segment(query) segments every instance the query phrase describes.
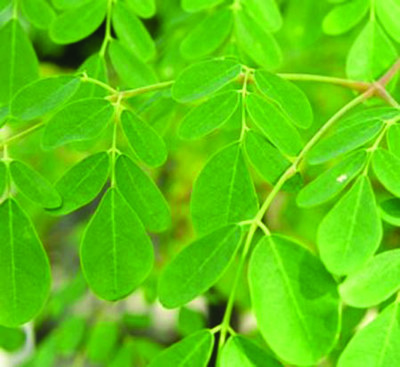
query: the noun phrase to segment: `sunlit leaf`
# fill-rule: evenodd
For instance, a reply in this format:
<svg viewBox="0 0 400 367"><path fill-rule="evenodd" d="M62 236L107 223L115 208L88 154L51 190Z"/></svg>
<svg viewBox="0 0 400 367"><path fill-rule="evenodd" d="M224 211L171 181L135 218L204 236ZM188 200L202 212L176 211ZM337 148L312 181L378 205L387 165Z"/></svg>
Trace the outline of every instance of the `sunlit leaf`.
<svg viewBox="0 0 400 367"><path fill-rule="evenodd" d="M372 162L374 171L378 179L382 184L385 188L397 197L400 197L400 158L385 149L379 148L373 154Z"/></svg>
<svg viewBox="0 0 400 367"><path fill-rule="evenodd" d="M376 0L376 8L377 14L383 25L385 29L390 35L392 38L398 42L400 42L400 25L398 20L400 16L400 3L395 0Z"/></svg>

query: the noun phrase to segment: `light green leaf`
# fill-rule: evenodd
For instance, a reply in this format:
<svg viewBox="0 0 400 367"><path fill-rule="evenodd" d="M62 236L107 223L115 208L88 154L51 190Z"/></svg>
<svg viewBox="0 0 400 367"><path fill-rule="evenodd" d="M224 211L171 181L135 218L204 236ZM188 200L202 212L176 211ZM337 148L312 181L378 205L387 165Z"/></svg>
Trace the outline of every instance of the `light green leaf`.
<svg viewBox="0 0 400 367"><path fill-rule="evenodd" d="M87 98L70 103L57 112L46 124L42 140L42 145L44 149L52 149L66 144L70 142L88 140L94 138L103 130L110 121L114 112L114 106L108 101L101 98Z"/></svg>
<svg viewBox="0 0 400 367"><path fill-rule="evenodd" d="M317 241L321 258L328 270L333 274L342 275L350 274L365 264L372 256L376 251L379 246L382 236L382 225L377 210L374 194L368 177L362 175L357 180L350 190L340 199L324 218L321 223L319 228Z"/></svg>
<svg viewBox="0 0 400 367"><path fill-rule="evenodd" d="M4 11L5 9L11 5L11 0L0 0L0 12Z"/></svg>
<svg viewBox="0 0 400 367"><path fill-rule="evenodd" d="M118 2L113 5L112 23L117 36L121 41L123 43L131 49L140 59L145 60L152 59L155 55L155 46L151 37L146 28L133 12L129 6L121 2Z"/></svg>
<svg viewBox="0 0 400 367"><path fill-rule="evenodd" d="M363 150L352 153L339 163L323 173L303 188L299 193L297 197L297 204L302 207L310 207L319 205L333 198L345 188L361 171L367 160L367 153Z"/></svg>
<svg viewBox="0 0 400 367"><path fill-rule="evenodd" d="M400 125L398 124L392 124L394 125L390 126L388 130L386 135L388 147L390 152L397 157L400 158Z"/></svg>
<svg viewBox="0 0 400 367"><path fill-rule="evenodd" d="M67 10L59 15L52 23L50 27L50 37L55 43L62 44L67 44L76 42L81 40L92 34L101 24L106 16L107 6L107 0L91 0L84 2L78 6Z"/></svg>
<svg viewBox="0 0 400 367"><path fill-rule="evenodd" d="M348 77L355 80L359 80L374 81L384 73L396 60L398 55L396 49L379 24L375 21L369 21L354 42L347 57L346 66L346 72Z"/></svg>
<svg viewBox="0 0 400 367"><path fill-rule="evenodd" d="M111 363L108 364L109 367L125 367L134 365L134 361L133 360L135 351L136 343L136 339L135 341L125 338L122 345L120 346L112 359Z"/></svg>
<svg viewBox="0 0 400 367"><path fill-rule="evenodd" d="M249 129L245 136L245 144L246 152L252 164L264 179L271 184L274 184L290 165L290 162L270 143L261 135Z"/></svg>
<svg viewBox="0 0 400 367"><path fill-rule="evenodd" d="M400 17L400 3L396 0L376 0L376 8L377 14L381 22L385 29L390 35L393 39L400 43L400 25L399 21Z"/></svg>
<svg viewBox="0 0 400 367"><path fill-rule="evenodd" d="M282 359L291 364L300 365L314 365L331 350L335 343L339 329L339 302L335 282L319 260L303 247L286 238L274 235L261 239L252 253L249 266L249 280L252 303L260 332L273 351Z"/></svg>
<svg viewBox="0 0 400 367"><path fill-rule="evenodd" d="M339 121L336 131L331 135L317 143L310 151L307 156L309 164L317 164L322 163L355 149L360 147L375 138L383 127L383 122L389 120L399 114L398 110L391 108L377 108L370 109L353 114L347 118Z"/></svg>
<svg viewBox="0 0 400 367"><path fill-rule="evenodd" d="M147 229L153 232L162 232L171 226L171 216L169 207L161 192L148 175L144 172L126 155L120 155L117 160L115 170L117 187L128 203L135 211Z"/></svg>
<svg viewBox="0 0 400 367"><path fill-rule="evenodd" d="M280 29L282 25L282 18L278 7L275 0L241 0L241 5L243 5L246 10L253 20L259 24L263 28L269 31L276 31Z"/></svg>
<svg viewBox="0 0 400 367"><path fill-rule="evenodd" d="M80 84L80 80L73 76L57 76L38 80L31 83L19 90L11 102L11 114L18 119L27 121L32 120L45 115L45 114L54 110L68 101L71 96L76 92Z"/></svg>
<svg viewBox="0 0 400 367"><path fill-rule="evenodd" d="M13 160L9 167L12 178L19 191L29 199L48 209L61 207L62 201L61 197L54 187L41 175L36 171L21 161Z"/></svg>
<svg viewBox="0 0 400 367"><path fill-rule="evenodd" d="M400 226L400 199L396 198L392 198L384 201L380 203L380 211L382 219L386 222L394 226Z"/></svg>
<svg viewBox="0 0 400 367"><path fill-rule="evenodd" d="M311 106L305 94L294 84L276 75L270 73L264 70L257 70L255 73L255 81L258 88L265 96L277 106L288 121L302 128L307 128L311 126L313 119L313 114Z"/></svg>
<svg viewBox="0 0 400 367"><path fill-rule="evenodd" d="M190 102L212 94L225 86L239 76L241 69L241 65L232 60L223 60L219 59L217 60L204 61L190 66L183 71L178 77L172 88L172 94L173 98L182 103Z"/></svg>
<svg viewBox="0 0 400 367"><path fill-rule="evenodd" d="M258 208L258 202L254 187L243 157L240 145L235 143L224 148L215 154L206 164L194 184L191 200L191 212L194 226L199 233L206 233L229 223L235 223L253 218L257 212Z"/></svg>
<svg viewBox="0 0 400 367"><path fill-rule="evenodd" d="M57 215L66 215L91 202L100 192L106 183L109 171L109 155L105 152L99 152L101 153L94 154L84 159L75 165L64 174L58 181L55 186L55 187L62 197L62 206L56 210L52 210L51 213Z"/></svg>
<svg viewBox="0 0 400 367"><path fill-rule="evenodd" d="M386 149L378 148L373 154L372 162L374 171L378 179L386 189L397 197L400 197L400 159Z"/></svg>
<svg viewBox="0 0 400 367"><path fill-rule="evenodd" d="M157 83L157 77L152 68L141 60L127 47L120 42L115 40L111 41L111 42L108 50L112 64L122 82L129 88L137 88L151 84Z"/></svg>
<svg viewBox="0 0 400 367"><path fill-rule="evenodd" d="M184 118L181 123L179 130L179 135L184 139L198 139L208 134L228 121L238 108L240 100L240 94L236 91L228 91L216 95L200 105L192 109Z"/></svg>
<svg viewBox="0 0 400 367"><path fill-rule="evenodd" d="M45 30L49 28L50 25L54 19L56 15L53 9L50 5L46 0L21 0L21 7L23 12L26 17L36 28Z"/></svg>
<svg viewBox="0 0 400 367"><path fill-rule="evenodd" d="M358 271L350 275L339 287L340 294L344 302L354 307L368 308L377 305L386 300L396 292L400 287L400 250L396 249L381 253L376 256Z"/></svg>
<svg viewBox="0 0 400 367"><path fill-rule="evenodd" d="M124 110L121 116L122 127L125 135L129 143L141 161L152 167L158 167L165 163L168 153L165 143L161 136L146 122L137 115L130 111Z"/></svg>
<svg viewBox="0 0 400 367"><path fill-rule="evenodd" d="M42 245L28 217L13 199L7 199L0 206L0 236L1 240L0 263L0 325L9 326L17 326L28 322L38 314L47 299L50 289L50 268L48 260Z"/></svg>
<svg viewBox="0 0 400 367"><path fill-rule="evenodd" d="M264 350L250 339L240 335L236 335L229 338L222 351L220 363L220 367L278 367L282 365L279 362L275 360Z"/></svg>
<svg viewBox="0 0 400 367"><path fill-rule="evenodd" d="M241 239L241 227L237 225L230 225L219 229L197 240L189 245L180 252L164 270L161 275L158 286L160 302L167 308L174 308L182 306L186 304L201 294L205 292L221 277L228 267L236 253L240 245Z"/></svg>
<svg viewBox="0 0 400 367"><path fill-rule="evenodd" d="M149 18L155 15L156 11L156 5L155 0L127 0L126 2L137 15L142 18Z"/></svg>
<svg viewBox="0 0 400 367"><path fill-rule="evenodd" d="M94 0L51 0L51 1L56 8L64 10L75 8L79 7L79 6Z"/></svg>
<svg viewBox="0 0 400 367"><path fill-rule="evenodd" d="M139 218L116 188L110 188L105 195L86 229L82 240L80 254L83 273L92 291L100 298L111 301L115 301L126 297L134 291L147 277L153 266L153 251L152 244Z"/></svg>
<svg viewBox="0 0 400 367"><path fill-rule="evenodd" d="M337 367L352 367L356 366L371 367L384 367L395 366L400 359L400 327L399 322L400 316L399 303L395 302L389 306L373 321L355 334L346 347L339 359Z"/></svg>
<svg viewBox="0 0 400 367"><path fill-rule="evenodd" d="M367 0L352 0L354 1L349 1L334 7L324 18L322 26L323 30L326 34L333 35L339 35L345 33L356 26L366 15L370 6L370 2Z"/></svg>
<svg viewBox="0 0 400 367"><path fill-rule="evenodd" d="M235 11L234 16L235 34L239 47L257 64L267 69L272 69L278 67L282 60L282 54L278 44L273 35L262 27L250 17L248 15L243 9Z"/></svg>
<svg viewBox="0 0 400 367"><path fill-rule="evenodd" d="M118 339L119 329L118 325L114 322L104 321L100 321L95 324L91 329L90 335L88 339L87 350L86 352L88 360L93 363L100 364L106 364L114 353L116 348L118 344Z"/></svg>
<svg viewBox="0 0 400 367"><path fill-rule="evenodd" d="M4 193L5 190L7 185L8 176L7 167L4 161L0 160L0 199Z"/></svg>
<svg viewBox="0 0 400 367"><path fill-rule="evenodd" d="M302 148L303 144L300 136L298 132L276 106L259 96L251 93L246 100L247 101L246 108L253 122L270 141L280 150L284 153L293 156L297 155Z"/></svg>
<svg viewBox="0 0 400 367"><path fill-rule="evenodd" d="M195 12L209 8L213 7L218 4L222 2L224 0L181 0L181 4L183 9L188 12Z"/></svg>
<svg viewBox="0 0 400 367"><path fill-rule="evenodd" d="M212 53L220 47L221 45L227 38L231 32L233 21L232 10L224 8L210 14L194 27L188 35L182 41L180 49L183 56L187 59L194 59L202 57Z"/></svg>
<svg viewBox="0 0 400 367"><path fill-rule="evenodd" d="M149 367L206 367L211 356L214 340L213 334L209 330L205 329L197 332L172 345L150 361Z"/></svg>
<svg viewBox="0 0 400 367"><path fill-rule="evenodd" d="M0 43L1 47L0 60L1 69L0 67L0 104L8 103L13 96L20 88L34 80L38 77L38 62L37 57L30 41L17 19L10 19L0 30Z"/></svg>

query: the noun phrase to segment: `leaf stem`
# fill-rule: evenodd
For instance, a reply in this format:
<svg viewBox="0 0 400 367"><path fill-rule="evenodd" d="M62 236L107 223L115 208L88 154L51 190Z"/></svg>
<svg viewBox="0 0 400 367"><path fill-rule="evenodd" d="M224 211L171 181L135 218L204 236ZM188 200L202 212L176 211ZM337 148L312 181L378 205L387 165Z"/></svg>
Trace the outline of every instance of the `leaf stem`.
<svg viewBox="0 0 400 367"><path fill-rule="evenodd" d="M105 89L111 93L114 94L118 94L118 91L109 85L94 78L89 77L86 72L83 72L81 77L81 81L84 82L88 82L99 86Z"/></svg>
<svg viewBox="0 0 400 367"><path fill-rule="evenodd" d="M155 91L162 89L167 88L173 85L174 81L164 81L166 82L161 82L134 89L122 91L118 92L108 98L112 100L113 100L117 98L125 99L133 97L138 95L147 93Z"/></svg>
<svg viewBox="0 0 400 367"><path fill-rule="evenodd" d="M43 121L30 127L15 135L14 135L0 143L0 149L2 148L4 149L6 145L8 145L21 138L41 128L46 124Z"/></svg>
<svg viewBox="0 0 400 367"><path fill-rule="evenodd" d="M244 77L243 81L242 88L240 91L241 95L241 106L242 110L241 121L241 131L239 140L241 144L242 142L246 132L248 129L246 122L246 109L245 109L247 93L247 87L251 71L251 69L247 68L245 68L244 73Z"/></svg>
<svg viewBox="0 0 400 367"><path fill-rule="evenodd" d="M121 98L119 98L115 105L115 115L113 128L112 143L110 150L111 158L111 187L116 187L115 171L115 167L117 155L119 152L117 148L117 144L118 126L119 123L122 110L121 102Z"/></svg>

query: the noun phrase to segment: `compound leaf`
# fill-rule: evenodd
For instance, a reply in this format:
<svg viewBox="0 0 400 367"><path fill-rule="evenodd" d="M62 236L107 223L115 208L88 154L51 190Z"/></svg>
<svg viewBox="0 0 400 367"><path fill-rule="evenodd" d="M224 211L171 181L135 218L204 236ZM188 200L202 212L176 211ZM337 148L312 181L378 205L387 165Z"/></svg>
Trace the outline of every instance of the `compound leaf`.
<svg viewBox="0 0 400 367"><path fill-rule="evenodd" d="M117 160L115 170L117 187L128 203L135 211L145 226L149 231L158 232L166 230L171 225L171 217L170 210L166 201L158 188L147 174L140 169L127 155L120 155Z"/></svg>
<svg viewBox="0 0 400 367"><path fill-rule="evenodd" d="M159 295L161 303L168 308L175 308L184 305L209 289L222 275L228 267L239 247L241 240L241 227L237 225L230 225L221 228L195 241L182 250L163 271L159 283Z"/></svg>
<svg viewBox="0 0 400 367"><path fill-rule="evenodd" d="M50 290L50 268L48 260L42 245L28 217L13 199L7 199L0 206L0 236L2 249L0 253L0 290L1 294L0 303L0 325L9 326L17 326L25 323L39 313L47 298Z"/></svg>
<svg viewBox="0 0 400 367"><path fill-rule="evenodd" d="M327 268L331 273L341 275L350 274L365 264L372 256L379 246L382 236L382 227L376 205L374 194L368 177L362 175L357 180L350 190L342 197L328 213L321 222L318 233L318 245L321 258Z"/></svg>
<svg viewBox="0 0 400 367"><path fill-rule="evenodd" d="M228 146L219 151L208 161L198 177L194 185L191 200L191 212L194 226L199 233L206 233L223 225L229 223L235 223L253 218L257 212L258 208L258 203L253 184L244 160L240 145L236 143Z"/></svg>
<svg viewBox="0 0 400 367"><path fill-rule="evenodd" d="M372 162L374 171L378 179L386 189L397 197L400 197L400 159L386 149L378 148L373 154Z"/></svg>
<svg viewBox="0 0 400 367"><path fill-rule="evenodd" d="M260 332L271 348L279 357L291 364L300 365L316 365L318 361L330 351L334 345L339 328L339 301L335 282L319 260L303 247L284 237L274 235L261 239L252 253L249 266L249 284L252 303Z"/></svg>
<svg viewBox="0 0 400 367"><path fill-rule="evenodd" d="M39 173L21 161L13 160L9 167L12 178L18 188L26 197L42 206L43 207L49 209L60 207L62 203L61 197L54 187Z"/></svg>
<svg viewBox="0 0 400 367"><path fill-rule="evenodd" d="M121 195L117 189L111 187L104 196L95 213L88 225L83 236L80 253L83 272L90 287L97 296L106 300L115 301L126 297L142 283L151 270L153 263L153 251L152 244L139 218Z"/></svg>

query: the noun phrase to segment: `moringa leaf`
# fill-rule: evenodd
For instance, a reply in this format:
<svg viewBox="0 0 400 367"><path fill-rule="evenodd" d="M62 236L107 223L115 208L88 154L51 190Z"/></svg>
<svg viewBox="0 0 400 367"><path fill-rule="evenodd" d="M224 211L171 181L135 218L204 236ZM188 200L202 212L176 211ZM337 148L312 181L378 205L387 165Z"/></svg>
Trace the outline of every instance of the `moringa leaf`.
<svg viewBox="0 0 400 367"><path fill-rule="evenodd" d="M106 321L99 321L91 328L87 343L87 358L90 362L98 364L103 364L107 363L112 355L113 355L118 344L119 328L116 322Z"/></svg>
<svg viewBox="0 0 400 367"><path fill-rule="evenodd" d="M258 23L261 27L273 32L279 30L282 26L283 21L276 0L242 0L241 4L246 10L253 20Z"/></svg>
<svg viewBox="0 0 400 367"><path fill-rule="evenodd" d="M126 110L122 112L121 119L122 128L127 139L130 145L142 162L152 167L158 167L165 163L168 153L166 146L162 137L148 124L137 115L130 111Z"/></svg>
<svg viewBox="0 0 400 367"><path fill-rule="evenodd" d="M194 184L191 199L191 212L194 226L198 233L206 233L229 223L235 223L253 218L257 212L258 208L258 202L252 181L245 163L240 145L235 143L224 148L215 154L206 164Z"/></svg>
<svg viewBox="0 0 400 367"><path fill-rule="evenodd" d="M383 302L393 295L396 291L400 289L400 250L396 249L381 253L374 257L364 266L359 270L348 277L339 287L340 294L344 302L354 307L358 307L365 308L375 306Z"/></svg>
<svg viewBox="0 0 400 367"><path fill-rule="evenodd" d="M249 266L249 283L252 305L257 321L258 328L268 344L278 357L291 364L298 365L314 365L331 350L336 342L337 334L339 330L339 301L335 282L318 259L301 246L286 238L274 235L261 239L252 253Z"/></svg>
<svg viewBox="0 0 400 367"><path fill-rule="evenodd" d="M43 306L49 294L51 278L49 262L42 245L30 220L14 199L6 199L0 206L0 236L2 249L0 253L0 325L11 327L17 326L25 323L37 315Z"/></svg>
<svg viewBox="0 0 400 367"><path fill-rule="evenodd" d="M376 251L381 241L382 235L382 227L376 205L374 194L368 177L361 175L351 188L335 205L324 218L319 227L317 243L320 253L321 259L329 271L334 274L343 275L349 274L355 271L364 265L372 256Z"/></svg>
<svg viewBox="0 0 400 367"><path fill-rule="evenodd" d="M49 28L50 25L56 16L55 12L48 2L45 0L21 0L21 8L23 12L26 17L36 28L45 30Z"/></svg>
<svg viewBox="0 0 400 367"><path fill-rule="evenodd" d="M88 98L69 103L55 114L46 124L42 140L42 145L44 149L53 149L71 142L87 140L94 138L103 130L110 121L114 113L114 106L108 101L101 98Z"/></svg>
<svg viewBox="0 0 400 367"><path fill-rule="evenodd" d="M400 226L400 199L396 198L392 198L384 201L380 203L380 211L382 219L386 222L389 223L394 226Z"/></svg>
<svg viewBox="0 0 400 367"><path fill-rule="evenodd" d="M139 17L144 18L149 18L154 16L156 12L156 5L155 0L126 0L127 3L131 8Z"/></svg>
<svg viewBox="0 0 400 367"><path fill-rule="evenodd" d="M400 197L400 158L396 156L387 150L386 149L378 148L373 154L372 162L374 171L378 179L386 189L397 197Z"/></svg>
<svg viewBox="0 0 400 367"><path fill-rule="evenodd" d="M236 91L228 91L218 94L217 94L205 102L198 106L193 108L182 120L179 130L179 135L184 139L188 139L188 140L201 138L219 127L228 121L233 115L238 108L240 100L240 94Z"/></svg>
<svg viewBox="0 0 400 367"><path fill-rule="evenodd" d="M391 153L397 157L400 158L400 125L396 124L392 124L389 128L386 135L388 148Z"/></svg>
<svg viewBox="0 0 400 367"><path fill-rule="evenodd" d="M387 32L396 42L400 43L400 25L398 21L400 14L400 3L395 0L376 0L376 9L378 17Z"/></svg>
<svg viewBox="0 0 400 367"><path fill-rule="evenodd" d="M169 207L161 192L148 175L144 172L126 155L120 155L117 160L115 170L117 188L142 221L144 225L149 231L158 232L164 231L171 226L171 215Z"/></svg>
<svg viewBox="0 0 400 367"><path fill-rule="evenodd" d="M179 75L172 88L172 95L178 102L185 103L197 100L212 94L216 92L229 83L238 77L241 71L241 65L235 61L226 59L226 60L217 59L197 63L188 67Z"/></svg>
<svg viewBox="0 0 400 367"><path fill-rule="evenodd" d="M121 195L117 189L111 187L104 196L94 215L91 219L84 233L81 245L80 254L83 273L91 289L98 297L110 301L115 301L126 297L134 291L147 277L153 266L153 251L152 244L139 218Z"/></svg>
<svg viewBox="0 0 400 367"><path fill-rule="evenodd" d="M0 199L3 195L5 190L6 190L8 178L8 168L4 161L0 160Z"/></svg>
<svg viewBox="0 0 400 367"><path fill-rule="evenodd" d="M228 267L236 253L240 245L241 239L241 227L237 225L230 225L218 229L200 238L183 249L164 270L161 275L158 286L160 302L167 308L175 308L185 305L196 297L205 292L221 277Z"/></svg>
<svg viewBox="0 0 400 367"><path fill-rule="evenodd" d="M19 191L29 199L47 209L57 208L61 206L62 202L62 198L53 186L40 174L35 170L21 161L13 160L9 166L11 176Z"/></svg>
<svg viewBox="0 0 400 367"><path fill-rule="evenodd" d="M195 12L213 7L222 2L224 0L181 0L181 4L183 9L188 12Z"/></svg>

